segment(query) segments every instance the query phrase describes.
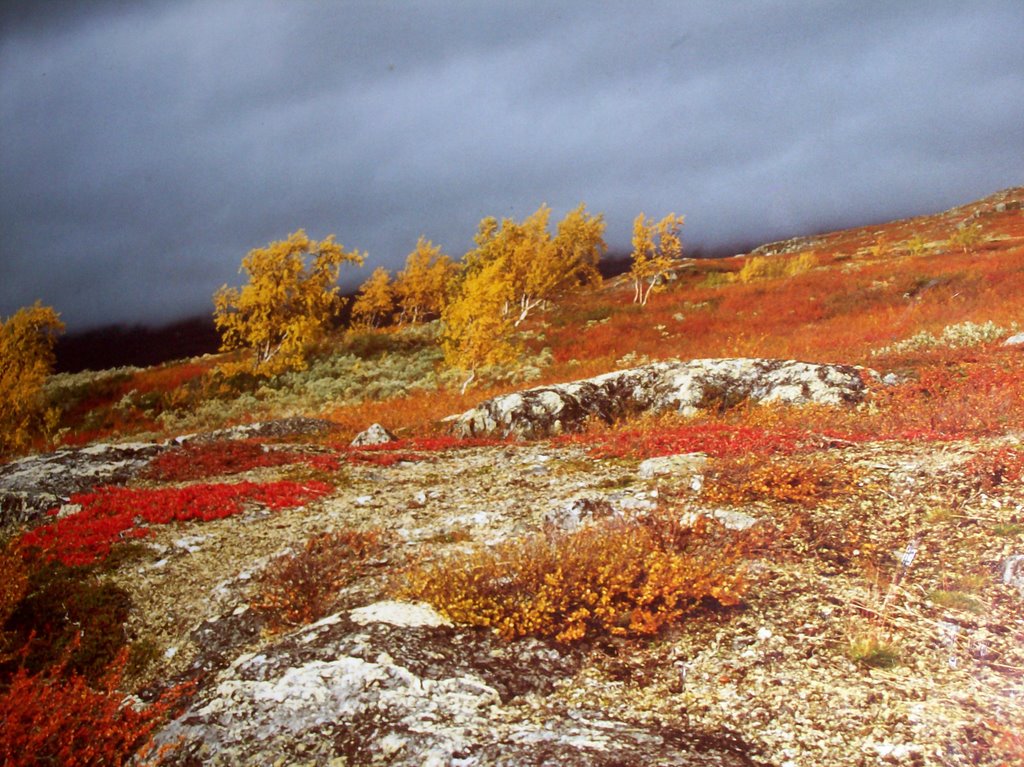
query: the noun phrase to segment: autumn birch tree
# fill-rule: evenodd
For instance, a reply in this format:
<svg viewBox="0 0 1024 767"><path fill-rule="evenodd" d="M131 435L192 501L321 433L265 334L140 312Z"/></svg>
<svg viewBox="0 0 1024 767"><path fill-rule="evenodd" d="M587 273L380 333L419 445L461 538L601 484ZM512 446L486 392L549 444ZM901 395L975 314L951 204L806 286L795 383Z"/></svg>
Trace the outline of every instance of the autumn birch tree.
<svg viewBox="0 0 1024 767"><path fill-rule="evenodd" d="M360 288L352 310L353 319L358 323L371 327L376 327L393 312L395 300L395 290L388 270L383 267L377 267Z"/></svg>
<svg viewBox="0 0 1024 767"><path fill-rule="evenodd" d="M470 371L478 366L512 361L515 357L515 330L533 310L570 291L600 281L597 265L605 250L603 217L589 215L582 203L563 219L554 238L549 231L550 209L545 204L521 222L508 219L485 218L480 223L474 240L476 247L465 256L462 279L451 302L442 313L443 334L442 344L448 364Z"/></svg>
<svg viewBox="0 0 1024 767"><path fill-rule="evenodd" d="M604 225L603 216L589 216L582 204L566 216L559 225L557 234L553 239L548 229L551 210L545 204L520 223L510 219L503 219L500 224L494 218L486 218L481 222L476 239L477 248L467 255L467 264L501 262L503 278L510 284L511 297L504 313L515 314L514 326L521 324L532 310L569 291L601 280L597 265L606 248L603 238Z"/></svg>
<svg viewBox="0 0 1024 767"><path fill-rule="evenodd" d="M0 456L29 448L34 437L49 430L54 426L55 414L47 411L44 393L44 385L55 364L54 349L58 335L65 329L55 310L37 301L33 306L20 309L5 321L0 322Z"/></svg>
<svg viewBox="0 0 1024 767"><path fill-rule="evenodd" d="M450 257L441 253L441 248L432 244L429 240L421 236L418 240L416 247L408 256L403 270L399 271L395 281L395 291L396 299L401 311L401 318L414 324L427 317L440 314L445 301L447 290L457 271L457 267Z"/></svg>
<svg viewBox="0 0 1024 767"><path fill-rule="evenodd" d="M676 267L682 256L682 246L679 230L684 221L684 217L670 213L660 221L648 220L642 212L634 219L632 243L633 249L631 256L632 264L630 273L634 286L634 302L645 306L652 291L672 269Z"/></svg>
<svg viewBox="0 0 1024 767"><path fill-rule="evenodd" d="M467 272L457 287L455 297L442 308L442 330L441 343L446 362L452 367L466 371L469 375L463 385L463 391L473 379L478 368L486 366L507 363L515 359L514 326L511 318L506 310L512 298L510 283L502 277L503 261L491 261Z"/></svg>
<svg viewBox="0 0 1024 767"><path fill-rule="evenodd" d="M253 356L244 367L255 373L272 376L287 370L304 368L308 349L322 333L340 305L337 282L341 267L345 263L361 265L366 256L356 251L346 251L330 236L319 242L310 240L302 229L285 240L273 242L266 247L251 250L243 260L239 271L247 274L250 281L240 289L223 286L214 296L214 319L222 338L222 350L249 349Z"/></svg>

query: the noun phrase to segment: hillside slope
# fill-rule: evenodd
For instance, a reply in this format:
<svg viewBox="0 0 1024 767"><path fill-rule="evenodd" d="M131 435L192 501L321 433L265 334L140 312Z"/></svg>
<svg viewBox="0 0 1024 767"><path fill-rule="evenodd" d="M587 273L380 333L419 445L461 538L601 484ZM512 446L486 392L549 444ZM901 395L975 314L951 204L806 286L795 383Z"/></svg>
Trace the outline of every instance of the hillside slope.
<svg viewBox="0 0 1024 767"><path fill-rule="evenodd" d="M520 366L487 372L466 394L442 367L431 327L339 335L303 373L245 386L216 376L218 357L54 378L48 393L64 415L54 450L0 465L0 499L7 546L0 558L0 713L7 715L0 752L13 765L66 743L66 763L87 764L85 743L130 751L151 736L168 764L465 765L1010 765L1024 761L1024 343L1024 189L1013 189L942 214L769 245L730 260L687 262L644 309L630 304L631 288L621 277L527 322ZM353 436L377 420L401 437L379 445L350 446ZM455 439L445 418L472 409L462 422L497 425L470 439ZM506 440L500 416L512 413L531 439ZM671 387L653 374L686 368ZM640 397L638 380L648 381L658 398ZM652 363L672 359L709 361L680 366Z"/></svg>

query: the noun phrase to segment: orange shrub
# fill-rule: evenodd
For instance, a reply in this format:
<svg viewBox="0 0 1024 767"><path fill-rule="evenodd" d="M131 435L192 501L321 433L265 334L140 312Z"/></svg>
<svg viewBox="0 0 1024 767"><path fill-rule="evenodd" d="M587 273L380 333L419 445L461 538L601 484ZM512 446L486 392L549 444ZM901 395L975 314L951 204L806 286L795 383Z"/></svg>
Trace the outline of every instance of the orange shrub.
<svg viewBox="0 0 1024 767"><path fill-rule="evenodd" d="M442 432L444 428L439 422L443 417L464 412L490 396L514 390L514 385L502 389L472 390L462 395L456 390L416 391L403 396L382 400L366 400L358 404L342 407L328 413L323 416L339 425L343 435L350 438L365 429L371 423L381 423L393 432L399 432L409 436L423 436ZM331 434L331 439L337 439L337 434Z"/></svg>
<svg viewBox="0 0 1024 767"><path fill-rule="evenodd" d="M260 591L252 606L266 615L269 628L274 631L311 622L327 615L340 590L368 571L368 561L382 552L384 548L383 534L378 531L343 531L334 533L323 533L310 538L300 552L280 558L272 563L261 578Z"/></svg>
<svg viewBox="0 0 1024 767"><path fill-rule="evenodd" d="M812 505L836 494L849 492L855 484L855 473L832 460L817 458L805 458L798 461L782 459L766 460L762 458L741 457L720 459L716 462L704 486L703 497L712 502L736 504L765 500Z"/></svg>
<svg viewBox="0 0 1024 767"><path fill-rule="evenodd" d="M1024 448L1013 448L1005 446L991 451L980 453L972 458L965 466L963 472L965 476L972 479L976 482L979 489L988 491L1007 482L1016 482L1024 478Z"/></svg>
<svg viewBox="0 0 1024 767"><path fill-rule="evenodd" d="M652 635L708 601L727 607L738 603L747 586L743 561L747 540L730 534L717 524L701 518L690 528L663 511L642 520L611 519L568 534L554 533L506 542L491 550L454 555L432 565L414 565L406 574L399 596L427 601L455 622L491 627L507 640L535 634L569 642L604 634L633 637Z"/></svg>

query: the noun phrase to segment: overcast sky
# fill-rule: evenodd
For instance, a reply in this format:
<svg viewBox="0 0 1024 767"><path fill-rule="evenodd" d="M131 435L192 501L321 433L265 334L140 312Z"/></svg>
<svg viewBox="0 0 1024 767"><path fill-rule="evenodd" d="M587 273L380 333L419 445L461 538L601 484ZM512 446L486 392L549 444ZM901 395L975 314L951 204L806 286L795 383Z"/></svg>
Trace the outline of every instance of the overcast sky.
<svg viewBox="0 0 1024 767"><path fill-rule="evenodd" d="M684 245L720 248L943 209L1024 181L1024 2L912 0L726 0L651 2L446 0L353 2L248 0L40 2L4 3L0 23L0 317L38 299L57 308L72 330L108 323L160 322L212 309L211 295L222 283L239 284L238 264L247 251L303 227L316 240L333 233L344 246L368 252L370 266L399 267L421 233L458 258L470 247L477 222L486 215L524 217L546 201L557 219L580 202L605 215L610 246L627 249L635 214L685 213ZM351 271L348 280L358 285L368 272Z"/></svg>

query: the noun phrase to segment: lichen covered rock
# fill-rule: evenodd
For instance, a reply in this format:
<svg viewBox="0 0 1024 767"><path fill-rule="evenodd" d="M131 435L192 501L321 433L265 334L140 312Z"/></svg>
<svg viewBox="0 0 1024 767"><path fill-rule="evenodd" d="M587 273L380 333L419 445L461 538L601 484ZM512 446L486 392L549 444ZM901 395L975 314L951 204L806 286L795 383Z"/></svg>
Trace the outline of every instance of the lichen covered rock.
<svg viewBox="0 0 1024 767"><path fill-rule="evenodd" d="M535 639L506 644L484 630L462 630L430 620L393 621L395 614L422 614L424 607L387 601L330 616L255 652L241 655L207 681L187 711L163 729L156 742L180 744L168 755L168 763L270 764L282 759L312 764L379 763L393 765L525 765L542 764L585 765L649 763L679 765L748 763L738 754L697 744L692 734L614 721L599 713L574 710L538 723L530 718L531 708L516 706L522 696L549 695L559 679L570 677L582 663L579 652Z"/></svg>
<svg viewBox="0 0 1024 767"><path fill-rule="evenodd" d="M737 358L658 362L569 383L538 387L490 399L454 419L451 430L460 437L494 435L539 438L580 429L589 418L609 423L630 414L674 410L688 415L707 407L718 407L743 401L836 404L860 402L866 394L860 368L848 365L813 364L799 361Z"/></svg>
<svg viewBox="0 0 1024 767"><path fill-rule="evenodd" d="M35 455L0 465L0 528L10 524L29 521L37 518L49 509L59 506L74 493L86 491L100 485L118 485L127 482L156 455L166 448L162 444L152 443L125 443L121 444L96 444L82 448L57 450L51 453Z"/></svg>

